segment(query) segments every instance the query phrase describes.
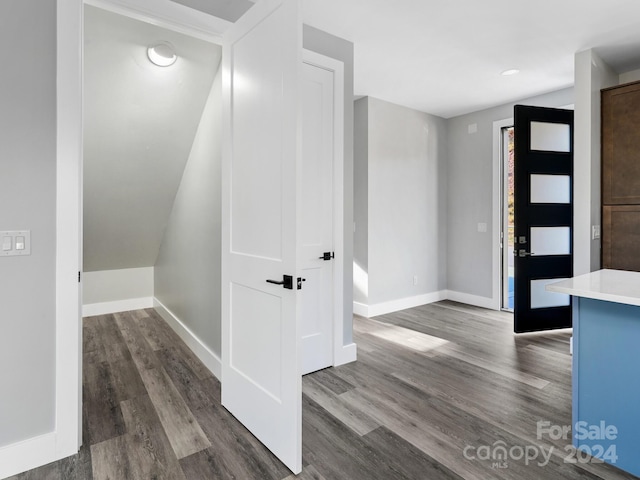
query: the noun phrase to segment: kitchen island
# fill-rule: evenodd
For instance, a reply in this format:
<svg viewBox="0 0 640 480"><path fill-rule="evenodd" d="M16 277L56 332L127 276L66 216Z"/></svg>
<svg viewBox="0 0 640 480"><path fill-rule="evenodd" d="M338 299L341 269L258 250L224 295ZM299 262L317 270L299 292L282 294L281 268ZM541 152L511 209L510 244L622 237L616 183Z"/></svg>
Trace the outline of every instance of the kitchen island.
<svg viewBox="0 0 640 480"><path fill-rule="evenodd" d="M640 477L640 273L614 270L602 270L547 285L546 290L573 295L573 326L572 409L573 443L579 450L576 455L577 461L589 461L586 453L612 464L635 475Z"/></svg>

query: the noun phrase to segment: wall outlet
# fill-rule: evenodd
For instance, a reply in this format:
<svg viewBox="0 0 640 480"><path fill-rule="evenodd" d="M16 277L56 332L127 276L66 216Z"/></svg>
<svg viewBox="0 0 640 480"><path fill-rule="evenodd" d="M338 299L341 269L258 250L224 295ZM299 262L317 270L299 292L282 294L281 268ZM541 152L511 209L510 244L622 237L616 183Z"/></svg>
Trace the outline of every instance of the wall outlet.
<svg viewBox="0 0 640 480"><path fill-rule="evenodd" d="M599 231L601 230L600 225L592 225L592 240L599 239L600 237L601 232Z"/></svg>
<svg viewBox="0 0 640 480"><path fill-rule="evenodd" d="M418 283L418 277L419 276L415 275L413 277L413 284L415 287Z"/></svg>
<svg viewBox="0 0 640 480"><path fill-rule="evenodd" d="M477 228L478 232L482 233L486 233L487 231L487 223L478 223Z"/></svg>

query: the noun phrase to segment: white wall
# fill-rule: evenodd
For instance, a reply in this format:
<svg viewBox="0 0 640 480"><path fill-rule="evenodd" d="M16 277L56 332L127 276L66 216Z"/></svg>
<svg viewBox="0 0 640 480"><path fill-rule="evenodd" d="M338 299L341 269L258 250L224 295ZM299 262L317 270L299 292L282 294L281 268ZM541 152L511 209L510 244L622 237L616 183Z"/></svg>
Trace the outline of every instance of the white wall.
<svg viewBox="0 0 640 480"><path fill-rule="evenodd" d="M219 358L221 353L220 280L221 247L221 78L218 70L205 106L167 226L155 267L155 297L172 315L191 331L193 335Z"/></svg>
<svg viewBox="0 0 640 480"><path fill-rule="evenodd" d="M132 310L143 308L149 308L153 306L154 286L154 267L149 267L88 272L83 273L83 316L88 316Z"/></svg>
<svg viewBox="0 0 640 480"><path fill-rule="evenodd" d="M446 287L447 220L446 191L447 132L445 119L369 97L358 101L357 111L360 122L366 111L367 149L367 198L366 213L368 228L367 252L358 251L354 257L368 259L368 281L367 312L361 312L371 316L440 299ZM363 154L359 150L356 155L358 175L363 174ZM358 125L360 148L364 133ZM362 218L363 212L357 211L356 218ZM366 244L357 242L358 250ZM357 208L362 208L360 201Z"/></svg>
<svg viewBox="0 0 640 480"><path fill-rule="evenodd" d="M353 290L354 300L357 304L369 305L368 290L368 153L368 121L369 99L365 97L356 101L354 105L354 221L355 228L354 235L354 260L353 264L354 274Z"/></svg>
<svg viewBox="0 0 640 480"><path fill-rule="evenodd" d="M56 56L55 3L48 0L5 0L0 3L0 43L5 46L2 55L2 72L0 76L0 180L0 230L31 230L31 256L0 258L0 447L55 430L55 321L56 231Z"/></svg>
<svg viewBox="0 0 640 480"><path fill-rule="evenodd" d="M640 81L640 69L639 69L628 72L625 72L620 74L619 79L619 84L632 83L630 82Z"/></svg>
<svg viewBox="0 0 640 480"><path fill-rule="evenodd" d="M516 103L549 107L560 107L574 103L573 90L569 88L548 94L512 102L496 107L448 119L448 202L448 259L447 264L449 297L485 306L496 305L496 297L500 293L494 290L493 286L500 273L493 261L493 251L494 245L492 233L495 229L493 200L494 192L494 177L499 175L496 168L497 161L493 152L493 122L513 117L513 107ZM484 234L478 231L478 223L487 223L487 230Z"/></svg>
<svg viewBox="0 0 640 480"><path fill-rule="evenodd" d="M601 264L600 239L591 240L591 225L601 225L601 138L600 89L619 84L619 77L592 49L575 54L575 109L574 134L574 275L578 275L599 269Z"/></svg>

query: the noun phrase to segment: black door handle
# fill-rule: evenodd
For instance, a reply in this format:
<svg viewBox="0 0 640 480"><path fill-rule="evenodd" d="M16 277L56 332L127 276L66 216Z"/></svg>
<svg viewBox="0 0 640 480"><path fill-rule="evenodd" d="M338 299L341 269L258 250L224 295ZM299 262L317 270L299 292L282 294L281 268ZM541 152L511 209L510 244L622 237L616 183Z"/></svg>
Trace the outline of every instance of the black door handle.
<svg viewBox="0 0 640 480"><path fill-rule="evenodd" d="M333 258L335 258L334 252L324 252L322 256L318 257L318 258L323 260L325 261L329 261Z"/></svg>
<svg viewBox="0 0 640 480"><path fill-rule="evenodd" d="M289 289L292 290L293 288L293 277L289 275L283 275L283 279L281 281L269 279L266 280L267 283L278 285L282 285L285 289Z"/></svg>

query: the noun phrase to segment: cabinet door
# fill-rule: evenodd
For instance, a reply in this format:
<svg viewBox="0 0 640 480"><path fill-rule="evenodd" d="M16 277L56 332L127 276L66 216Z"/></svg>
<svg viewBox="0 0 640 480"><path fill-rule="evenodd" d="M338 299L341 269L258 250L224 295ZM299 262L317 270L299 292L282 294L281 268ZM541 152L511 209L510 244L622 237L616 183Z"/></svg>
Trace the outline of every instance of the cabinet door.
<svg viewBox="0 0 640 480"><path fill-rule="evenodd" d="M603 268L636 271L640 271L640 237L640 205L631 205L627 206L603 206L602 264Z"/></svg>
<svg viewBox="0 0 640 480"><path fill-rule="evenodd" d="M609 205L640 204L640 82L607 89L602 91L602 204Z"/></svg>

